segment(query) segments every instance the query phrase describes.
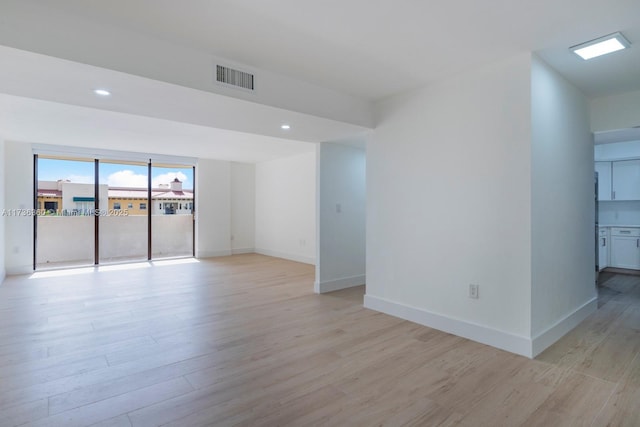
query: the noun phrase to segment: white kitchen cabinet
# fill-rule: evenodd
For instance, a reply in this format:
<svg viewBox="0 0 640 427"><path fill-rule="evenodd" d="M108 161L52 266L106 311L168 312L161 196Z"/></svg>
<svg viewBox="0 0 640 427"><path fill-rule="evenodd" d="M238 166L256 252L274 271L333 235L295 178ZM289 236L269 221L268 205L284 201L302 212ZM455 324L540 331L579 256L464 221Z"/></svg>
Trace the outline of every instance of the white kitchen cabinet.
<svg viewBox="0 0 640 427"><path fill-rule="evenodd" d="M612 178L611 182L612 186L612 200L640 200L640 160L612 161L612 172L611 174Z"/></svg>
<svg viewBox="0 0 640 427"><path fill-rule="evenodd" d="M598 200L602 201L602 200L606 201L611 200L612 190L612 162L604 161L602 162L595 162L595 171L598 172Z"/></svg>
<svg viewBox="0 0 640 427"><path fill-rule="evenodd" d="M612 267L631 269L640 269L640 228L611 228L610 263Z"/></svg>
<svg viewBox="0 0 640 427"><path fill-rule="evenodd" d="M609 229L607 228L599 228L598 251L598 261L599 271L609 266L609 250L610 246Z"/></svg>

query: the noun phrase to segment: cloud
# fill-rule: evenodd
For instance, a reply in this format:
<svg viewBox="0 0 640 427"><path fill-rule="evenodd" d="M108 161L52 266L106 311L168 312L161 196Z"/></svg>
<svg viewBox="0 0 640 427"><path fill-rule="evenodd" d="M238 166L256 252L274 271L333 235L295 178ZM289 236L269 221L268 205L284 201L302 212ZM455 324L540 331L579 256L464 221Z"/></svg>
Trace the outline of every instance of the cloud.
<svg viewBox="0 0 640 427"><path fill-rule="evenodd" d="M159 188L161 184L167 185L171 182L177 177L183 184L183 188L190 188L186 183L188 178L184 173L177 171L179 172L169 172L159 175L155 176L152 180L152 188Z"/></svg>
<svg viewBox="0 0 640 427"><path fill-rule="evenodd" d="M122 187L147 188L147 175L137 174L130 170L123 170L109 174L105 182L111 187ZM177 171L175 172L169 172L153 177L152 182L152 188L159 188L162 184L167 186L177 177L183 184L183 188L190 188L186 182L188 181L188 177L182 172ZM80 181L72 181L76 183Z"/></svg>
<svg viewBox="0 0 640 427"><path fill-rule="evenodd" d="M107 178L107 183L109 187L124 187L147 188L147 176L145 175L137 174L130 170L123 170L110 174Z"/></svg>
<svg viewBox="0 0 640 427"><path fill-rule="evenodd" d="M69 175L62 179L67 180L68 180L73 183L93 184L94 180L94 176L76 175Z"/></svg>

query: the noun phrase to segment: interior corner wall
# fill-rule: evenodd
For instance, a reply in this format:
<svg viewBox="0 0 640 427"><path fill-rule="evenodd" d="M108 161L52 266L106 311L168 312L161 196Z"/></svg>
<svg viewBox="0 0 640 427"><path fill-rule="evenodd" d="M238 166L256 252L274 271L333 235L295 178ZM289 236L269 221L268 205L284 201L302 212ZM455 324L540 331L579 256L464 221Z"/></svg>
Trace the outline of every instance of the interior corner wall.
<svg viewBox="0 0 640 427"><path fill-rule="evenodd" d="M0 166L2 166L2 170L0 172L0 212L5 211L5 172L6 168L5 161L5 144L4 140L0 139ZM0 218L0 284L2 284L6 275L5 258L5 217L3 214Z"/></svg>
<svg viewBox="0 0 640 427"><path fill-rule="evenodd" d="M195 196L196 212L196 258L202 258L231 255L231 197L230 193L231 179L231 162L218 160L200 159L196 166L196 192Z"/></svg>
<svg viewBox="0 0 640 427"><path fill-rule="evenodd" d="M595 236L594 171L593 166L594 150L590 124L588 102L581 92L541 60L534 56L532 66L532 149L532 306L531 335L533 339L534 356L557 340L596 309L597 295L595 284Z"/></svg>
<svg viewBox="0 0 640 427"><path fill-rule="evenodd" d="M419 323L516 353L528 355L530 347L531 232L530 228L531 196L530 166L531 108L530 77L531 55L526 53L461 74L419 90L383 101L377 105L378 123L372 139L367 145L367 178L366 307ZM468 297L470 284L479 284L479 299Z"/></svg>
<svg viewBox="0 0 640 427"><path fill-rule="evenodd" d="M317 145L318 174L317 231L317 261L315 290L318 294L365 284L366 215L366 155L365 150L346 145L325 142Z"/></svg>
<svg viewBox="0 0 640 427"><path fill-rule="evenodd" d="M31 144L11 141L5 141L4 164L5 190L5 209L33 209L33 153ZM4 246L6 275L27 274L33 272L33 216L18 215L5 217L5 233Z"/></svg>
<svg viewBox="0 0 640 427"><path fill-rule="evenodd" d="M234 254L247 253L255 252L255 164L232 162L231 165L231 249Z"/></svg>
<svg viewBox="0 0 640 427"><path fill-rule="evenodd" d="M255 168L256 191L255 212L255 245L257 253L315 265L316 259L316 152L307 153L270 161L258 163Z"/></svg>
<svg viewBox="0 0 640 427"><path fill-rule="evenodd" d="M591 130L595 132L630 128L640 126L640 91L636 91L604 97L596 98L590 101L590 108Z"/></svg>

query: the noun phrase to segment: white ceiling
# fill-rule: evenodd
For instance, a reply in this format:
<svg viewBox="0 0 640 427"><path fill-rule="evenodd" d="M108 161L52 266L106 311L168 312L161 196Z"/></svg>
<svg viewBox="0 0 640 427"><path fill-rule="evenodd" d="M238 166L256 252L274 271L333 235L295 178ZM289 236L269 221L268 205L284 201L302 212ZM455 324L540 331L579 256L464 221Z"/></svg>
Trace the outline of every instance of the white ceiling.
<svg viewBox="0 0 640 427"><path fill-rule="evenodd" d="M0 0L0 27L19 29L10 12L21 9L20 19L32 17L43 30L38 36L65 31L64 24L55 19L61 12L91 28L92 23L117 31L128 31L192 51L199 51L310 83L371 102L488 63L523 52L534 51L590 97L640 90L640 0L493 0L489 1L467 0L193 0L178 2L174 0ZM53 144L105 147L169 154L258 162L314 149L308 142L339 140L363 142L369 130L365 127L234 99L127 74L50 57L22 55L2 48L0 74L0 130L3 138ZM586 62L571 53L567 47L619 30L633 43L631 49ZM87 96L87 88L104 80L121 89L112 99L100 101ZM78 31L72 43L56 46L62 57L72 58L74 49L92 48ZM285 134L277 128L278 122L296 120L294 131Z"/></svg>
<svg viewBox="0 0 640 427"><path fill-rule="evenodd" d="M242 100L89 65L6 47L0 46L0 135L3 139L36 143L114 149L181 156L209 158L243 162L260 162L307 152L315 149L314 143L325 141L343 141L362 146L370 129L355 125ZM113 92L110 97L99 97L91 89L105 85ZM286 122L292 126L290 130L282 130L279 125Z"/></svg>
<svg viewBox="0 0 640 427"><path fill-rule="evenodd" d="M636 0L491 0L442 0L428 1L406 0L193 0L178 2L171 0L111 0L107 1L55 0L56 6L83 18L102 22L201 50L245 64L274 71L371 100L379 99L441 78L450 74L526 51L534 51L591 97L640 89L640 1ZM634 45L632 49L585 63L568 50L570 46L621 30Z"/></svg>

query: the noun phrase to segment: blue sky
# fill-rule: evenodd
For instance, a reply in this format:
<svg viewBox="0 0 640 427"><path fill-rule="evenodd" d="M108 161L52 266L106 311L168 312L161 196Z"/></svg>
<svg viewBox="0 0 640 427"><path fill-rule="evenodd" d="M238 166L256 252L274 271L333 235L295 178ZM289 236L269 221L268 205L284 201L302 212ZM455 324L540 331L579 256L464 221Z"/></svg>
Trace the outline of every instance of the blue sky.
<svg viewBox="0 0 640 427"><path fill-rule="evenodd" d="M61 179L79 183L94 183L94 162L89 162L38 158L38 181L56 181ZM121 187L147 187L147 166L107 163L100 163L100 183ZM152 179L153 187L157 188L160 184L167 184L176 177L182 181L184 189L193 189L193 169L189 167L164 168L152 167Z"/></svg>

